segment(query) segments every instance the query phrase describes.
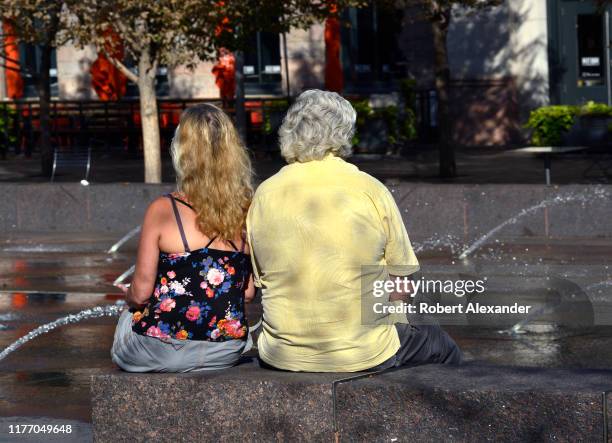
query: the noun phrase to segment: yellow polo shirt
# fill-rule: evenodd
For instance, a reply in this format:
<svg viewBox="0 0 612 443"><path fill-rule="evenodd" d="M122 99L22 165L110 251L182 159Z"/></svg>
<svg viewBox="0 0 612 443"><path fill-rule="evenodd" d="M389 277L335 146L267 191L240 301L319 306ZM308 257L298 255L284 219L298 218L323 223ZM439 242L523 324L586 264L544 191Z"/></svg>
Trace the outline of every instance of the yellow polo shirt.
<svg viewBox="0 0 612 443"><path fill-rule="evenodd" d="M373 280L382 278L379 272L364 272L362 265L384 265L389 274L403 276L417 271L419 267L398 208L389 190L377 180L342 159L330 154L321 160L287 165L257 188L247 218L247 228L256 285L262 288L263 328L258 340L259 355L267 363L284 370L319 372L354 372L376 366L394 355L400 344L396 328L391 324L362 325L362 288L372 288Z"/></svg>

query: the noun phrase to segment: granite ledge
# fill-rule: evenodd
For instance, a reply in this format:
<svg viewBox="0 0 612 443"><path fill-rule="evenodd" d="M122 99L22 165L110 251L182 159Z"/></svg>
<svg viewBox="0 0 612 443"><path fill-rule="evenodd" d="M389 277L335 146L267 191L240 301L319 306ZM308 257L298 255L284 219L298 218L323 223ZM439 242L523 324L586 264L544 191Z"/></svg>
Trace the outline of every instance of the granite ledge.
<svg viewBox="0 0 612 443"><path fill-rule="evenodd" d="M92 377L92 395L94 440L102 442L115 441L300 441L424 441L601 441L607 434L612 407L607 391L612 390L612 370L558 369L507 367L472 364L457 367L429 365L395 370L379 374L332 374L292 373L262 369L250 362L225 371L185 374L130 374L119 371Z"/></svg>

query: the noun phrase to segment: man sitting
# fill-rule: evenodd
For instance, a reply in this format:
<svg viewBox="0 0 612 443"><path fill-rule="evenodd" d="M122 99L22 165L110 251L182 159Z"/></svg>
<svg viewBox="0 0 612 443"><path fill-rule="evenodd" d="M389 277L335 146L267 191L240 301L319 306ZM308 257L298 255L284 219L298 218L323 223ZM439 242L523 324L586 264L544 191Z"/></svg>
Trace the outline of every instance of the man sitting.
<svg viewBox="0 0 612 443"><path fill-rule="evenodd" d="M438 326L387 322L366 325L362 317L362 290L372 288L374 281L381 278L380 268L392 276L407 276L417 271L419 267L396 203L388 189L378 181L342 159L351 154L351 140L354 134L356 114L350 103L334 92L309 90L300 95L289 110L279 131L281 152L288 165L260 185L256 192L247 217L247 229L254 268L255 284L262 288L263 329L258 341L259 354L264 363L274 368L293 371L330 372L347 372L384 369L405 364L440 363L460 363L462 353L452 339Z"/></svg>

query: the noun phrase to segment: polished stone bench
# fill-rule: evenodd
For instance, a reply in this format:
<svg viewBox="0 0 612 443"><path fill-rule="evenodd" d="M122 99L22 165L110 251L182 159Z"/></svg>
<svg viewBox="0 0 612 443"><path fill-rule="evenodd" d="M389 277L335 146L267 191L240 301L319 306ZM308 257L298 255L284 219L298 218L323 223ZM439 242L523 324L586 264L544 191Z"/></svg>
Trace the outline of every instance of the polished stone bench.
<svg viewBox="0 0 612 443"><path fill-rule="evenodd" d="M399 441L606 441L608 437L607 423L612 421L612 404L607 394L612 388L612 370L518 368L467 364L460 367L424 366L394 370L380 374L322 374L292 373L260 369L252 362L229 370L196 374L129 374L120 372L92 377L92 415L95 441L105 442L122 441L251 441L255 442L280 441Z"/></svg>

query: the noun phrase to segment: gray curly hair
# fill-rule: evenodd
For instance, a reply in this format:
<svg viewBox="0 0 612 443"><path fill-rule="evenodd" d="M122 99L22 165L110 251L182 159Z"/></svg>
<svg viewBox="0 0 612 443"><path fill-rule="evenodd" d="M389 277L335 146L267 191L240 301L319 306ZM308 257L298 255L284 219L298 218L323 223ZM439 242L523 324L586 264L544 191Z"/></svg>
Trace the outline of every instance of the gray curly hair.
<svg viewBox="0 0 612 443"><path fill-rule="evenodd" d="M352 138L355 130L356 112L350 103L338 94L334 92L313 89L306 91L299 95L288 111L279 130L279 137L281 154L288 163L300 162L322 159L328 152L340 157L348 157L352 151Z"/></svg>

